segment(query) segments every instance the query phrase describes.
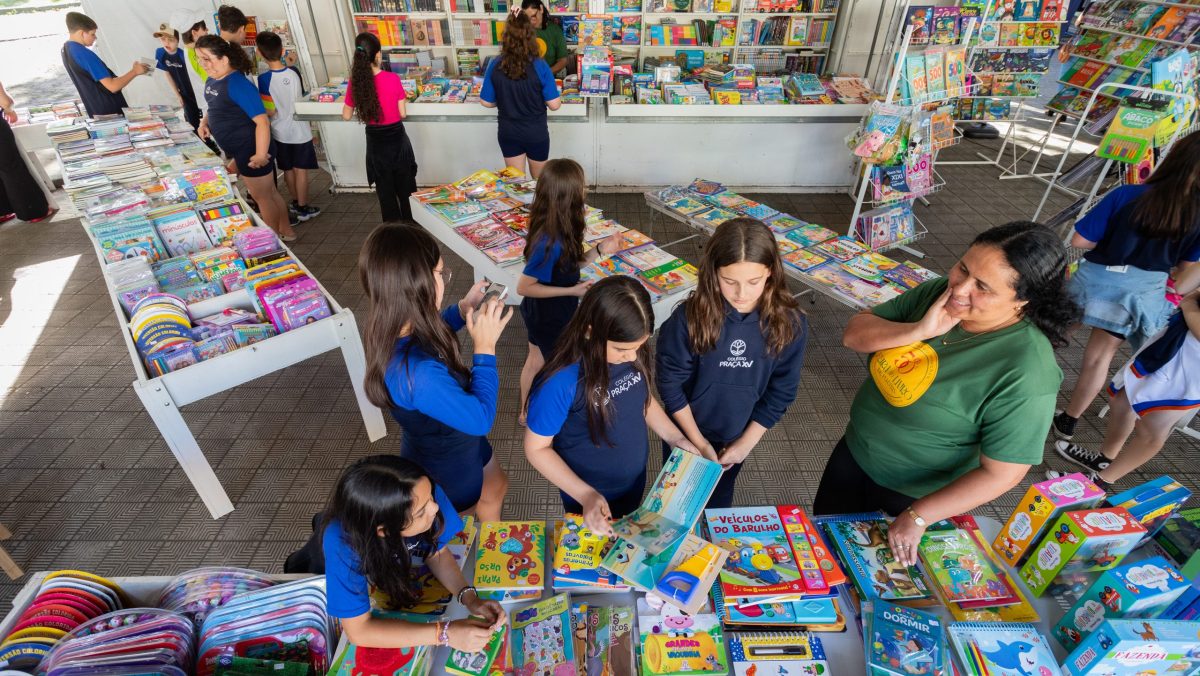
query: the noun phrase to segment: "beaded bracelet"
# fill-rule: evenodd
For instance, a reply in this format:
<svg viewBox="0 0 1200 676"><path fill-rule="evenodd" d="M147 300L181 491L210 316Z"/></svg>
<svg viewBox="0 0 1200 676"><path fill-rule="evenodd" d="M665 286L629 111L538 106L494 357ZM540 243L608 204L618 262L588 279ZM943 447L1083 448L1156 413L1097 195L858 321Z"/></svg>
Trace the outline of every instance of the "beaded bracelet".
<svg viewBox="0 0 1200 676"><path fill-rule="evenodd" d="M441 621L438 622L439 627L438 644L440 646L449 646L449 631L450 621L448 620L443 622Z"/></svg>

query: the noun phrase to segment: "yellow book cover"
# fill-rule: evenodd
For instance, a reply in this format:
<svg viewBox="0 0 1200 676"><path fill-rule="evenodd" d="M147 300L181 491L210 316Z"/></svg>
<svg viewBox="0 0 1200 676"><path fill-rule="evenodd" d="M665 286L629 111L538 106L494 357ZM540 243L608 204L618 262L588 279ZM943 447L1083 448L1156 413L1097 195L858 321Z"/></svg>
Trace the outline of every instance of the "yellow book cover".
<svg viewBox="0 0 1200 676"><path fill-rule="evenodd" d="M481 590L541 590L545 581L545 525L540 521L481 522L477 551L474 584Z"/></svg>

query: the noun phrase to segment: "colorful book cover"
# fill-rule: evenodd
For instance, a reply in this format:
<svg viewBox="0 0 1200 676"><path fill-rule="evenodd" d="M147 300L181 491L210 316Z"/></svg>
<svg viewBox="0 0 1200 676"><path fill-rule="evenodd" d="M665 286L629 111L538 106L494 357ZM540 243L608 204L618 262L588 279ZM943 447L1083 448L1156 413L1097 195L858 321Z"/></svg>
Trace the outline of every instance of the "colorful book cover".
<svg viewBox="0 0 1200 676"><path fill-rule="evenodd" d="M669 294L681 289L693 286L698 282L698 271L695 266L680 259L672 262L640 273L644 280L659 289L665 294Z"/></svg>
<svg viewBox="0 0 1200 676"><path fill-rule="evenodd" d="M521 261L523 258L526 241L523 237L518 237L503 244L483 250L484 254L499 265L503 266Z"/></svg>
<svg viewBox="0 0 1200 676"><path fill-rule="evenodd" d="M804 581L809 592L814 593L827 593L835 585L845 584L847 580L845 573L834 557L826 542L803 509L795 505L779 505L777 509Z"/></svg>
<svg viewBox="0 0 1200 676"><path fill-rule="evenodd" d="M1200 653L1200 622L1193 621L1141 620L1114 619L1105 621L1099 628L1069 655L1063 663L1063 673L1072 676L1149 676L1156 674L1179 676L1195 673L1197 657Z"/></svg>
<svg viewBox="0 0 1200 676"><path fill-rule="evenodd" d="M1196 91L1197 63L1195 55L1185 48L1180 48L1168 56L1151 62L1151 88L1195 96ZM1187 122L1186 116L1188 107L1187 99L1172 97L1169 106L1169 115L1158 124L1155 135L1156 144L1161 146L1166 143L1181 125Z"/></svg>
<svg viewBox="0 0 1200 676"><path fill-rule="evenodd" d="M587 637L585 642L586 648L584 656L584 674L604 674L609 661L609 653L611 645L610 611L607 607L589 606L586 611Z"/></svg>
<svg viewBox="0 0 1200 676"><path fill-rule="evenodd" d="M729 637L729 647L734 676L825 676L830 673L822 643L816 635L798 632L773 632L769 633L731 633Z"/></svg>
<svg viewBox="0 0 1200 676"><path fill-rule="evenodd" d="M476 558L474 584L483 595L483 591L541 591L545 582L544 550L545 546L545 524L540 521L510 521L506 522L481 522Z"/></svg>
<svg viewBox="0 0 1200 676"><path fill-rule="evenodd" d="M948 45L957 43L959 39L960 25L960 11L958 7L933 7L933 23L931 40L933 44Z"/></svg>
<svg viewBox="0 0 1200 676"><path fill-rule="evenodd" d="M637 669L635 651L638 640L634 627L635 623L635 609L631 606L612 606L608 608L609 620L609 638L607 672L614 676L618 674L635 674ZM597 672L598 676L603 676L603 672Z"/></svg>
<svg viewBox="0 0 1200 676"><path fill-rule="evenodd" d="M805 249L797 249L782 256L783 262L803 272L807 272L827 262L830 259Z"/></svg>
<svg viewBox="0 0 1200 676"><path fill-rule="evenodd" d="M905 19L905 28L912 27L911 42L918 44L928 42L931 38L932 34L933 14L934 8L930 6L909 6Z"/></svg>
<svg viewBox="0 0 1200 676"><path fill-rule="evenodd" d="M980 531L974 517L966 514L951 518L950 522L967 533L986 556L1007 589L1008 596L991 601L983 601L955 603L942 599L955 621L988 622L1038 622L1041 618L1014 580L1000 563L989 546L987 540Z"/></svg>
<svg viewBox="0 0 1200 676"><path fill-rule="evenodd" d="M867 249L852 238L844 236L840 236L835 239L825 241L815 246L814 250L833 259L843 262L867 252Z"/></svg>
<svg viewBox="0 0 1200 676"><path fill-rule="evenodd" d="M689 616L666 604L658 611L650 606L645 598L637 598L638 623L640 630L641 656L641 676L684 676L727 673L729 663L721 627L715 615L706 613Z"/></svg>
<svg viewBox="0 0 1200 676"><path fill-rule="evenodd" d="M699 552L710 543L688 532L674 550L668 549L653 555L643 547L618 537L613 546L605 556L601 564L603 568L612 572L632 586L644 592L651 592L670 567Z"/></svg>
<svg viewBox="0 0 1200 676"><path fill-rule="evenodd" d="M892 553L887 541L888 521L881 517L859 520L831 520L825 523L827 530L857 588L864 598L879 598L887 600L925 599L929 597L929 591L920 572L915 566L905 567L898 563Z"/></svg>
<svg viewBox="0 0 1200 676"><path fill-rule="evenodd" d="M601 562L613 544L613 539L596 535L584 526L582 515L567 514L558 530L553 559L553 569L555 580L565 580L604 586L608 585L610 579L607 573L599 570Z"/></svg>
<svg viewBox="0 0 1200 676"><path fill-rule="evenodd" d="M787 232L786 237L794 242L804 249L838 237L838 234L832 230L816 224L805 224Z"/></svg>
<svg viewBox="0 0 1200 676"><path fill-rule="evenodd" d="M704 510L708 532L714 544L728 551L729 555L719 577L722 593L726 598L771 597L789 594L803 594L806 590L777 510L773 507L743 507L736 508Z"/></svg>
<svg viewBox="0 0 1200 676"><path fill-rule="evenodd" d="M1061 676L1060 667L1046 639L1038 630L1037 625L1026 623L951 623L948 628L949 638L968 676Z"/></svg>
<svg viewBox="0 0 1200 676"><path fill-rule="evenodd" d="M966 93L965 87L966 81L966 48L960 47L949 47L945 52L945 82L946 98L958 97Z"/></svg>
<svg viewBox="0 0 1200 676"><path fill-rule="evenodd" d="M517 237L516 233L505 225L489 218L455 228L458 233L478 249L486 249L506 243Z"/></svg>
<svg viewBox="0 0 1200 676"><path fill-rule="evenodd" d="M919 549L920 555L935 584L939 586L943 596L953 602L1000 599L1008 595L1008 590L1000 580L987 557L966 532L956 528L948 530L930 530L923 536Z"/></svg>
<svg viewBox="0 0 1200 676"><path fill-rule="evenodd" d="M445 666L445 673L461 676L489 676L493 671L493 667L504 643L506 643L507 625L494 632L483 650L476 653L468 653L457 650L450 650Z"/></svg>
<svg viewBox="0 0 1200 676"><path fill-rule="evenodd" d="M897 267L899 263L881 254L873 252L868 252L841 263L842 267L853 275L870 282L883 283L883 272Z"/></svg>
<svg viewBox="0 0 1200 676"><path fill-rule="evenodd" d="M662 265L667 265L678 258L674 255L654 245L647 245L637 249L624 251L619 256L624 262L640 271L653 269Z"/></svg>
<svg viewBox="0 0 1200 676"><path fill-rule="evenodd" d="M864 638L868 676L885 676L892 674L899 676L939 676L945 672L945 641L942 622L936 615L878 600L873 606L872 612L864 612Z"/></svg>
<svg viewBox="0 0 1200 676"><path fill-rule="evenodd" d="M571 625L568 596L564 594L559 594L536 604L513 612L511 617L512 629L511 645L515 670L521 674L553 674L557 676L576 676L577 672L574 644L570 637Z"/></svg>
<svg viewBox="0 0 1200 676"><path fill-rule="evenodd" d="M907 85L907 99L914 102L924 99L929 94L926 72L925 56L921 54L912 54L905 57L905 81Z"/></svg>
<svg viewBox="0 0 1200 676"><path fill-rule="evenodd" d="M613 531L624 539L639 545L653 553L658 553L670 547L683 538L700 516L722 473L721 464L677 448L672 450L653 486L638 508L626 517L613 521Z"/></svg>
<svg viewBox="0 0 1200 676"><path fill-rule="evenodd" d="M883 276L886 281L909 289L913 288L926 281L938 278L937 274L907 260L904 264L883 271Z"/></svg>
<svg viewBox="0 0 1200 676"><path fill-rule="evenodd" d="M770 218L766 223L775 233L783 233L806 224L806 222L787 214L780 213Z"/></svg>

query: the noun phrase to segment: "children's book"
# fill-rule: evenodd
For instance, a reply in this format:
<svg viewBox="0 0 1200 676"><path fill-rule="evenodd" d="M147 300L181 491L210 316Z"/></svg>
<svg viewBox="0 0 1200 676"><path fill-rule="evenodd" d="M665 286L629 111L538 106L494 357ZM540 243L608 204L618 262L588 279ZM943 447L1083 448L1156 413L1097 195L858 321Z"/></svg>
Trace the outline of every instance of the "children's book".
<svg viewBox="0 0 1200 676"><path fill-rule="evenodd" d="M1038 630L1036 625L1028 623L952 623L948 628L949 637L967 676L1061 676L1059 665L1046 639Z"/></svg>
<svg viewBox="0 0 1200 676"><path fill-rule="evenodd" d="M635 629L635 610L633 606L612 606L608 609L609 629L609 642L607 656L607 672L597 672L597 676L601 676L605 673L614 675L621 674L635 674L637 669L635 652L638 641Z"/></svg>
<svg viewBox="0 0 1200 676"><path fill-rule="evenodd" d="M945 68L945 47L935 47L926 50L925 55L926 87L930 99L939 99L950 98L946 95Z"/></svg>
<svg viewBox="0 0 1200 676"><path fill-rule="evenodd" d="M675 260L669 263L640 273L644 280L660 290L665 294L669 294L681 289L693 286L698 282L698 271L695 266L680 259Z"/></svg>
<svg viewBox="0 0 1200 676"><path fill-rule="evenodd" d="M487 676L493 672L493 666L506 639L508 629L507 625L494 632L483 650L476 653L468 653L451 649L445 665L445 673L461 676Z"/></svg>
<svg viewBox="0 0 1200 676"><path fill-rule="evenodd" d="M705 510L705 519L709 535L714 543L730 553L720 574L719 581L724 598L771 597L789 594L803 594L806 590L777 510L773 507L741 507L735 508Z"/></svg>
<svg viewBox="0 0 1200 676"><path fill-rule="evenodd" d="M911 42L915 44L923 44L931 40L934 8L930 5L909 6L905 19L905 28L912 27Z"/></svg>
<svg viewBox="0 0 1200 676"><path fill-rule="evenodd" d="M633 250L624 251L618 256L627 264L635 268L639 271L650 270L660 266L668 264L677 259L674 255L654 245L646 245Z"/></svg>
<svg viewBox="0 0 1200 676"><path fill-rule="evenodd" d="M553 573L556 584L560 581L571 581L601 587L613 586L616 582L611 573L600 568L604 556L613 545L614 539L596 535L584 526L582 515L567 514L556 530L556 541L553 558Z"/></svg>
<svg viewBox="0 0 1200 676"><path fill-rule="evenodd" d="M517 263L523 259L524 251L526 244L526 240L520 236L503 244L483 250L484 254L501 266Z"/></svg>
<svg viewBox="0 0 1200 676"><path fill-rule="evenodd" d="M608 607L594 606L589 606L586 611L586 622L587 636L585 642L586 648L584 656L584 673L603 674L609 661L609 651L611 646L610 629L610 613Z"/></svg>
<svg viewBox="0 0 1200 676"><path fill-rule="evenodd" d="M936 615L918 610L877 600L873 605L871 612L864 612L864 639L868 676L939 676L945 672L944 659L946 644L941 620Z"/></svg>
<svg viewBox="0 0 1200 676"><path fill-rule="evenodd" d="M829 534L860 594L864 599L877 598L892 600L927 599L930 594L923 577L915 566L903 567L896 559L888 546L887 535L888 523L882 516L864 515L851 515L846 517L821 520Z"/></svg>
<svg viewBox="0 0 1200 676"><path fill-rule="evenodd" d="M638 590L648 593L652 591L671 565L697 553L710 543L689 532L679 543L675 550L668 549L653 555L643 547L618 537L612 548L607 552L602 561L602 567L612 572Z"/></svg>
<svg viewBox="0 0 1200 676"><path fill-rule="evenodd" d="M960 11L959 7L933 7L933 21L931 43L939 45L948 45L957 43L959 39L960 27Z"/></svg>
<svg viewBox="0 0 1200 676"><path fill-rule="evenodd" d="M905 98L912 102L922 101L926 97L929 91L926 73L926 62L924 54L910 54L905 57L905 81L907 89Z"/></svg>
<svg viewBox="0 0 1200 676"><path fill-rule="evenodd" d="M506 243L517 237L516 233L512 229L493 219L489 218L455 228L462 237L479 249L486 249Z"/></svg>
<svg viewBox="0 0 1200 676"><path fill-rule="evenodd" d="M803 509L795 505L779 505L777 509L808 592L815 594L829 593L835 585L845 584L847 580L846 575L836 560L825 540Z"/></svg>
<svg viewBox="0 0 1200 676"><path fill-rule="evenodd" d="M797 248L795 250L783 255L782 259L784 263L793 267L803 272L807 272L827 262L829 259L819 254L810 251L806 249Z"/></svg>
<svg viewBox="0 0 1200 676"><path fill-rule="evenodd" d="M637 609L641 648L641 676L689 676L695 674L727 674L729 662L721 627L715 615L707 612L688 616L668 604L656 609L644 598L638 598Z"/></svg>
<svg viewBox="0 0 1200 676"><path fill-rule="evenodd" d="M476 202L467 201L456 203L426 203L427 208L452 225L460 225L486 218L489 213Z"/></svg>
<svg viewBox="0 0 1200 676"><path fill-rule="evenodd" d="M735 676L826 676L830 671L820 639L816 635L799 632L773 632L769 633L730 633L729 638L730 658Z"/></svg>
<svg viewBox="0 0 1200 676"><path fill-rule="evenodd" d="M846 261L869 251L853 239L845 236L840 236L835 239L829 240L815 246L814 250L818 253L839 261Z"/></svg>
<svg viewBox="0 0 1200 676"><path fill-rule="evenodd" d="M812 246L838 237L837 232L816 224L805 224L787 232L786 237L794 242L804 249Z"/></svg>
<svg viewBox="0 0 1200 676"><path fill-rule="evenodd" d="M840 264L847 271L856 276L867 281L879 284L883 282L883 272L899 266L897 262L881 254L873 252L867 252Z"/></svg>
<svg viewBox="0 0 1200 676"><path fill-rule="evenodd" d="M511 644L514 666L518 673L553 674L557 676L577 676L575 649L570 636L571 626L568 595L560 594L530 606L514 611L511 617L512 629Z"/></svg>
<svg viewBox="0 0 1200 676"><path fill-rule="evenodd" d="M474 583L481 597L497 600L512 598L523 598L522 593L540 595L545 581L544 558L545 538L544 523L540 521L512 521L508 522L481 522L476 558Z"/></svg>
<svg viewBox="0 0 1200 676"><path fill-rule="evenodd" d="M656 554L678 542L692 527L701 514L722 473L721 464L677 448L672 451L650 491L636 510L627 516L612 523L615 534Z"/></svg>
<svg viewBox="0 0 1200 676"><path fill-rule="evenodd" d="M988 557L966 532L956 528L948 530L929 530L924 535L918 549L926 568L946 599L954 602L992 600L1003 598L1008 595L1008 590L1000 580Z"/></svg>
<svg viewBox="0 0 1200 676"><path fill-rule="evenodd" d="M1038 622L1040 617L1027 598L999 560L980 531L974 518L969 515L961 515L950 519L955 526L965 531L988 558L1010 596L990 601L970 601L955 603L942 599L956 621L984 622Z"/></svg>
<svg viewBox="0 0 1200 676"><path fill-rule="evenodd" d="M1194 676L1200 651L1200 622L1176 620L1111 619L1102 623L1091 636L1069 654L1063 664L1063 673L1072 676L1147 676L1158 674L1165 676Z"/></svg>

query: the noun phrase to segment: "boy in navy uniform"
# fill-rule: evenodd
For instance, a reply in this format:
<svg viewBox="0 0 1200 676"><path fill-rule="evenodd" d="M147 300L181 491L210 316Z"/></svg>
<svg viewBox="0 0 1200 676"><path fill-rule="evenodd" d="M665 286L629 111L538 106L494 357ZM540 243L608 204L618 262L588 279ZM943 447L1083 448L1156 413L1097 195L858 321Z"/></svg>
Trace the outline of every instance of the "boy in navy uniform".
<svg viewBox="0 0 1200 676"><path fill-rule="evenodd" d="M273 32L266 31L256 34L256 44L259 54L267 63L270 71L258 75L258 87L271 121L271 132L276 145L276 162L283 174L293 200L288 207L295 220L306 221L320 214L321 210L308 204L308 170L318 169L312 133L308 123L295 119L295 102L302 98L300 76L283 63L283 44L281 38Z"/></svg>
<svg viewBox="0 0 1200 676"><path fill-rule="evenodd" d="M118 77L90 48L96 43L97 24L87 15L70 11L65 18L70 37L60 50L63 63L90 117L120 113L128 105L121 91L136 77L150 72L150 67L136 60L129 71Z"/></svg>
<svg viewBox="0 0 1200 676"><path fill-rule="evenodd" d="M201 115L187 69L184 52L179 47L179 33L168 23L162 23L153 36L161 41L162 46L155 51L156 68L164 71L170 76L168 81L178 97L188 123L196 130L199 126Z"/></svg>

